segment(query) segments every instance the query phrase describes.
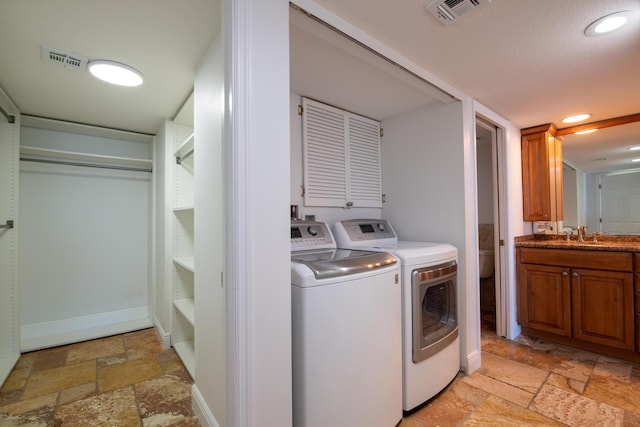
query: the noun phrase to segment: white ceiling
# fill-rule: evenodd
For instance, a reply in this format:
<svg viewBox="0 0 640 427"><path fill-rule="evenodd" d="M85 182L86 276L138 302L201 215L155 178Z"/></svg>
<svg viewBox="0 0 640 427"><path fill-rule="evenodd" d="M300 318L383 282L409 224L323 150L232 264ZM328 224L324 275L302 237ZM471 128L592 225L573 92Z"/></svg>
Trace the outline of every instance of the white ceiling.
<svg viewBox="0 0 640 427"><path fill-rule="evenodd" d="M521 128L552 122L561 127L561 117L586 110L597 120L640 112L640 18L630 27L607 36L588 38L583 35L584 28L598 17L620 10L640 10L639 0L492 0L488 6L468 14L447 27L423 9L428 0L316 0L316 3L335 13L451 86L476 99ZM155 134L163 119L173 117L192 90L194 69L219 28L220 0L109 0L0 0L0 85L25 114ZM291 37L292 90L380 119L409 110L442 97L422 82L375 63L370 56L329 49L338 42L327 38L317 39L313 28L302 31L293 23ZM113 59L139 69L145 76L145 84L138 88L118 88L96 80L86 72L67 69L41 61L40 46L63 50L90 59ZM334 58L317 64L309 57Z"/></svg>
<svg viewBox="0 0 640 427"><path fill-rule="evenodd" d="M155 133L164 119L173 117L193 89L194 70L219 28L220 0L190 0L186 1L164 0L18 0L0 0L0 86L24 114L147 133ZM126 64L142 72L145 78L144 85L134 88L117 87L97 80L85 70L75 70L41 60L41 46L63 51L89 59L109 59Z"/></svg>

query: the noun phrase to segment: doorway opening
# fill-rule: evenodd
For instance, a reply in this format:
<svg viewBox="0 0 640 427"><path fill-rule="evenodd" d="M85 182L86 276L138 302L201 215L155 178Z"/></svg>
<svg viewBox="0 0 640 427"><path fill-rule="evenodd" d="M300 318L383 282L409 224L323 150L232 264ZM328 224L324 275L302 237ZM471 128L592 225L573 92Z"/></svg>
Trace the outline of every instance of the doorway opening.
<svg viewBox="0 0 640 427"><path fill-rule="evenodd" d="M506 284L502 278L506 277L503 266L504 237L506 233L506 213L502 212L505 208L500 196L505 194L504 180L500 178L504 164L502 144L505 133L503 129L480 116L476 116L476 160L477 204L479 256L478 262L479 268L479 283L481 330L494 333L500 336L506 336L507 326L507 309Z"/></svg>

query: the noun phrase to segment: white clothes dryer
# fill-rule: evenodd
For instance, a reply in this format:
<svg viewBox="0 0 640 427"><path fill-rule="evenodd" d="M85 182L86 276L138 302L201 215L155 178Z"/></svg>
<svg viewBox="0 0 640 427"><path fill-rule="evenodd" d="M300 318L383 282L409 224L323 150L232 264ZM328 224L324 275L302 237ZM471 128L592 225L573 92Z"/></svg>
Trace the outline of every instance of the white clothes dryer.
<svg viewBox="0 0 640 427"><path fill-rule="evenodd" d="M460 369L460 355L457 316L457 249L451 244L408 241L399 241L389 221L376 219L341 220L332 227L338 247L377 250L393 253L400 261L402 274L403 384L403 410L409 411L424 403L445 388L455 377Z"/></svg>
<svg viewBox="0 0 640 427"><path fill-rule="evenodd" d="M402 418L402 397L401 304L400 269L396 257L389 253L376 251L337 249L329 228L325 223L294 221L291 225L291 246L293 393L293 426L298 427L337 427L368 426L387 427L396 425Z"/></svg>

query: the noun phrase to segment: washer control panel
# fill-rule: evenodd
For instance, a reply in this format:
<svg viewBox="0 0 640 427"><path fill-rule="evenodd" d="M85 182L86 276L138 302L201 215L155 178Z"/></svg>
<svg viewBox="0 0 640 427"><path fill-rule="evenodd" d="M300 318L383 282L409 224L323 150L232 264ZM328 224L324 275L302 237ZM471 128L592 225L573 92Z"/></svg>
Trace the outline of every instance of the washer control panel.
<svg viewBox="0 0 640 427"><path fill-rule="evenodd" d="M397 236L388 221L380 219L354 219L352 220L344 220L335 224L333 228L336 241L339 247L345 248L362 246L369 247L380 245L393 245L397 243Z"/></svg>
<svg viewBox="0 0 640 427"><path fill-rule="evenodd" d="M311 221L304 221L296 220L291 222L291 251L318 249L331 249L336 248L336 244L332 234L326 223Z"/></svg>

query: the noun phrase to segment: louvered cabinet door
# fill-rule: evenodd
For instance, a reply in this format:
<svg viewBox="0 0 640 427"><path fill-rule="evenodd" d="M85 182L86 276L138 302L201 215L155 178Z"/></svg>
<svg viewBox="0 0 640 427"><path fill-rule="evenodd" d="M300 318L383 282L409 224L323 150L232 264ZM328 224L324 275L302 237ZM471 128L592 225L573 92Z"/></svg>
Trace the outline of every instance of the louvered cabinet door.
<svg viewBox="0 0 640 427"><path fill-rule="evenodd" d="M351 116L348 121L348 133L347 138L349 149L349 156L348 163L349 167L348 192L350 201L354 207L381 207L381 165L380 126L379 122L361 117Z"/></svg>
<svg viewBox="0 0 640 427"><path fill-rule="evenodd" d="M380 124L376 121L327 105L303 97L302 101L303 159L305 206L344 207L381 207L381 193Z"/></svg>

